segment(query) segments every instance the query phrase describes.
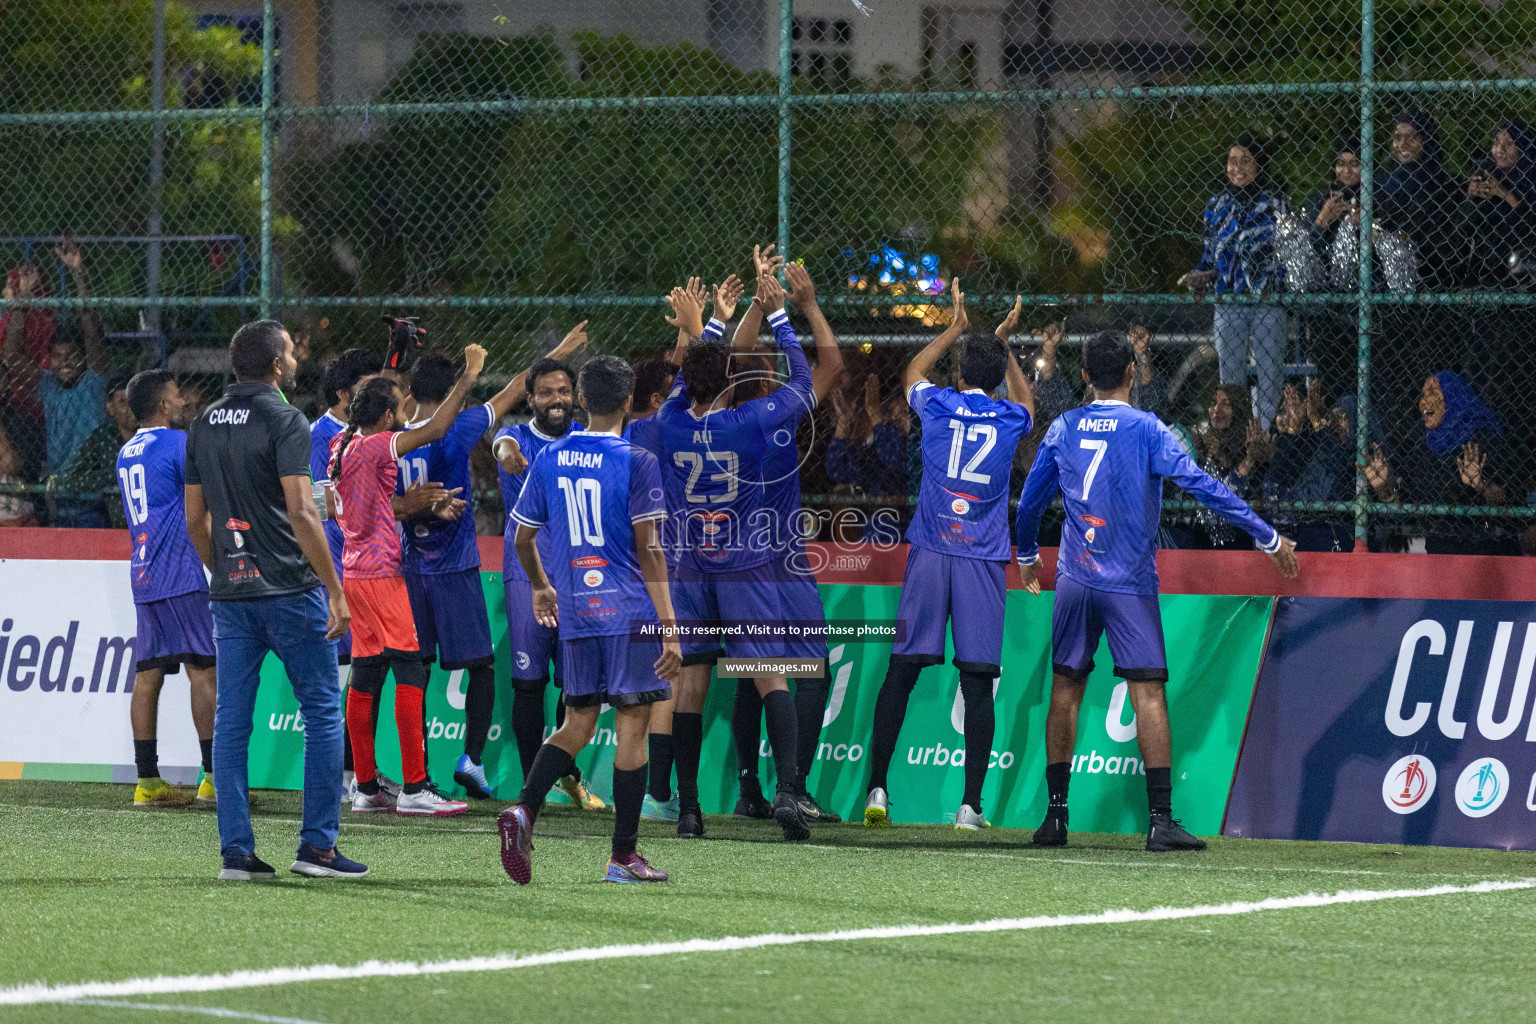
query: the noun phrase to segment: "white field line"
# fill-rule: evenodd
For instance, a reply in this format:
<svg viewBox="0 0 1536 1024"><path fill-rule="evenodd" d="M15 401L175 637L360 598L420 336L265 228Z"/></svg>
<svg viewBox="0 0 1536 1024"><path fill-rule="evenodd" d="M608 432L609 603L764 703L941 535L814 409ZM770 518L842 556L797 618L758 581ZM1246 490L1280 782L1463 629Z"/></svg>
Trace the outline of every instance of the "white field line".
<svg viewBox="0 0 1536 1024"><path fill-rule="evenodd" d="M267 1015L224 1008L192 1005L143 1003L125 1000L81 999L72 1001L69 1005L91 1006L165 1012L181 1014L210 1016L217 1018L255 1021L261 1024L316 1024L320 1023L300 1018Z"/></svg>
<svg viewBox="0 0 1536 1024"><path fill-rule="evenodd" d="M1410 874L1416 877L1468 878L1465 873L1401 872L1397 873L1365 869L1338 869L1291 866L1256 866L1216 865L1158 860L1130 861L1099 860L1083 858L1059 857L1050 855L959 850L926 850L899 848L903 854L933 855L985 859L1001 859L1023 862L1074 865L1134 869L1160 869L1247 872L1293 872L1297 873L1378 876ZM802 844L805 848L825 850L846 850L881 852L881 847L841 846Z"/></svg>
<svg viewBox="0 0 1536 1024"><path fill-rule="evenodd" d="M815 933L761 935L639 944L623 944L545 952L521 956L511 953L463 959L426 962L374 960L352 965L323 964L239 971L221 974L143 977L112 982L98 981L51 986L42 981L0 989L0 1005L28 1005L160 994L204 992L287 985L302 982L492 972L558 964L731 951L806 944L923 937L975 933L1015 932L1086 925L1120 924L1245 915L1250 913L1459 894L1536 889L1536 878L1513 881L1487 881L1465 886L1445 885L1421 889L1361 890L1271 898L1259 901L1143 910L1119 909L1090 914L997 919L967 923L889 926Z"/></svg>

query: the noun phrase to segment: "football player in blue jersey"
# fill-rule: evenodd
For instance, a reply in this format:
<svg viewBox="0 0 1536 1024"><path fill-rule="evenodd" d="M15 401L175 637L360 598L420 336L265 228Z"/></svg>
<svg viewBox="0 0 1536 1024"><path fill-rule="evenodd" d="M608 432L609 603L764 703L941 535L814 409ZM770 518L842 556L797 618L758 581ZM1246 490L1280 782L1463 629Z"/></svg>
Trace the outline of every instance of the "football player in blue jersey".
<svg viewBox="0 0 1536 1024"><path fill-rule="evenodd" d="M897 615L904 631L894 644L887 675L876 701L865 825L884 828L890 824L887 775L910 695L923 667L943 663L949 626L964 709L964 794L954 822L957 829L987 828L980 795L993 749L995 684L1000 668L1006 590L1005 569L1010 552L1007 519L1010 473L1018 445L1031 428L1034 410L1032 389L1007 344L1023 305L1019 300L994 334L964 333L969 325L958 279L952 281L952 324L912 359L904 375L908 402L921 424L923 472L917 507L906 535L910 548ZM940 388L929 379L937 360L958 340L954 387ZM1008 400L991 398L989 394L1006 381Z"/></svg>
<svg viewBox="0 0 1536 1024"><path fill-rule="evenodd" d="M207 583L202 564L185 529L184 472L186 457L185 406L171 373L158 369L138 373L127 385L127 400L139 429L121 448L115 466L133 546L129 573L138 624L134 649L137 662L130 712L138 777L133 806L142 807L179 802L176 792L159 776L157 730L160 694L166 674L184 666L190 683L192 718L199 738L203 772L196 798L207 803L215 800L211 759L216 684L215 653Z"/></svg>
<svg viewBox="0 0 1536 1024"><path fill-rule="evenodd" d="M544 737L546 689L551 678L551 661L557 689L562 681L557 629L540 623L533 614L531 583L515 551L516 525L509 516L526 481L527 468L544 448L582 425L573 422L575 373L561 360L547 356L536 361L525 375L528 403L533 415L532 422L502 427L495 435L492 451L499 464L498 474L505 510L503 570L513 689L511 724L525 781ZM574 806L586 809L603 809L605 802L585 785L575 765L557 784ZM556 712L556 727L564 722L565 704L559 703ZM584 322L572 332L585 344Z"/></svg>
<svg viewBox="0 0 1536 1024"><path fill-rule="evenodd" d="M679 620L696 633L683 641L685 668L680 680L673 726L680 808L678 835L698 838L704 832L697 783L702 736L702 710L718 646L732 657L783 657L786 653L784 639L723 631L728 626L782 622L787 616L774 583L774 547L753 543L751 532L764 505L764 457L778 438L794 439L787 427L815 403L811 370L783 307L785 294L772 274L758 279L758 295L791 371L787 383L772 394L732 408L731 353L723 345L697 345L687 349L676 386L655 417L667 459L662 468L670 506L689 509L681 530L675 601ZM808 839L809 830L795 798L797 737L794 705L782 676L758 680L777 770L778 790L771 809L787 841ZM673 292L674 309L687 309L690 326L702 315L695 301Z"/></svg>
<svg viewBox="0 0 1536 1024"><path fill-rule="evenodd" d="M396 491L402 496L411 484L433 481L470 502L460 516L451 520L423 516L402 525L402 565L423 660L429 665L436 659L443 670L466 672L464 750L455 766L454 779L474 799L490 799L490 785L483 768L483 754L493 716L495 693L494 657L471 500L470 452L512 407L526 398L526 373L521 373L484 404L460 411L444 438L417 449L400 460ZM415 417L405 429L426 423L449 395L458 376L456 363L439 354L427 354L418 359L411 371L410 393L416 404ZM561 360L586 343L585 321L566 336L549 357Z"/></svg>
<svg viewBox="0 0 1536 1024"><path fill-rule="evenodd" d="M1171 744L1165 686L1169 679L1159 605L1155 555L1164 479L1170 480L1232 524L1248 533L1287 579L1298 575L1295 544L1261 519L1229 489L1200 469L1171 430L1152 414L1129 405L1135 372L1133 348L1123 332L1102 332L1084 342L1082 374L1096 401L1063 414L1050 425L1026 480L1016 517L1017 556L1025 589L1039 594L1037 535L1042 511L1060 492L1066 513L1059 554L1053 612L1053 684L1046 726L1048 810L1033 842L1044 847L1067 844L1068 795L1078 713L1099 640L1106 632L1115 675L1125 679L1136 718L1138 743L1146 771L1149 810L1148 851L1200 850L1206 845L1173 819L1171 801Z"/></svg>
<svg viewBox="0 0 1536 1024"><path fill-rule="evenodd" d="M798 423L786 425L786 434L776 434L764 460L764 500L778 559L775 581L786 617L812 630L826 621L820 593L805 552L806 512L801 508L800 449L795 439ZM835 334L820 309L811 277L803 265L772 257L772 245L767 253L753 251L758 276L784 270L790 298L808 318L814 339L817 360L813 373L814 394L818 403L844 376L844 364ZM758 778L762 699L753 680L739 680L732 712L732 731L737 756L739 798L734 812L739 817L766 818L772 814ZM808 790L808 776L813 767L830 691L826 673L817 678L801 677L794 680L794 702L797 722L796 795L804 816L812 822L840 822L838 815L821 807ZM755 298L737 328L732 351L742 353L754 349L763 310ZM826 660L828 651L824 636L815 635L786 651L790 657ZM723 326L713 319L703 333L706 342L723 333ZM737 401L749 400L757 390L737 382ZM760 378L766 385L770 374L763 373Z"/></svg>
<svg viewBox="0 0 1536 1024"><path fill-rule="evenodd" d="M677 638L665 631L676 624L656 525L668 515L656 456L619 437L634 384L633 370L618 356L598 356L580 371L580 392L590 418L590 429L576 429L550 444L528 469L526 484L510 514L517 525L515 547L530 582L535 615L544 625L559 627L564 671L563 702L569 709L562 726L539 749L517 803L497 818L503 868L520 885L531 881L531 832L545 794L573 767L575 757L592 739L603 704L614 707L617 745L613 770L614 824L611 856L604 881L623 883L663 882L668 874L650 865L636 850L641 807L647 784L646 753L650 707L669 698L682 660Z"/></svg>
<svg viewBox="0 0 1536 1024"><path fill-rule="evenodd" d="M649 782L641 813L645 820L676 822L678 814L678 804L672 785L674 759L672 729L673 699L655 703L651 709L648 740L649 764ZM678 366L664 360L654 359L634 364L635 381L624 439L654 454L659 459L663 457L654 415L673 387ZM676 510L668 506L669 517L660 523L662 548L668 568L669 580L675 584L676 546L667 541Z"/></svg>

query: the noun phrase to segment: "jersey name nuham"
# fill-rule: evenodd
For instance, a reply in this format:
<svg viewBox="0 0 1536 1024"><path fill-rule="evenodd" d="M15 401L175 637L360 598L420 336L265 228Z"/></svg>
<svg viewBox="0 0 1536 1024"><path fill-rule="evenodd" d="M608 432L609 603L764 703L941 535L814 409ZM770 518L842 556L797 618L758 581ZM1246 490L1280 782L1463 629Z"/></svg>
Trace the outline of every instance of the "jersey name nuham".
<svg viewBox="0 0 1536 1024"><path fill-rule="evenodd" d="M601 468L603 461L603 454L599 452L574 451L569 449L558 449L556 453L557 465L591 469Z"/></svg>

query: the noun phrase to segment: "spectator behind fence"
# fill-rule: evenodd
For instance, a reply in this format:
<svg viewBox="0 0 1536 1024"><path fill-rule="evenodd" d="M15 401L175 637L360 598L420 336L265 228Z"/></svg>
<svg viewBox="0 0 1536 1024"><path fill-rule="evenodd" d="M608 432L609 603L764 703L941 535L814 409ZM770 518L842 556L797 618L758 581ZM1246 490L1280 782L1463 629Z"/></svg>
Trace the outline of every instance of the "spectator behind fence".
<svg viewBox="0 0 1536 1024"><path fill-rule="evenodd" d="M40 474L47 442L43 406L36 393L35 379L30 373L17 373L11 369L9 356L0 356L0 370L3 374L4 386L0 388L4 400L0 405L0 423L9 434L21 463L16 475L34 481ZM0 352L7 352L13 317L20 320L23 332L21 346L25 358L44 369L48 368L50 348L59 331L59 322L55 311L46 307L27 307L18 301L24 297L20 283L23 267L8 270L4 288L5 310L0 316ZM47 277L36 273L32 278L31 298L46 298L52 293Z"/></svg>
<svg viewBox="0 0 1536 1024"><path fill-rule="evenodd" d="M1501 419L1478 398L1461 374L1443 370L1424 379L1418 410L1425 433L1423 444L1412 444L1395 467L1378 442L1363 469L1376 500L1391 503L1503 506L1507 504L1505 454ZM1500 525L1498 520L1459 516L1424 537L1427 553L1462 554L1518 554L1520 549L1513 530Z"/></svg>
<svg viewBox="0 0 1536 1024"><path fill-rule="evenodd" d="M1358 287L1358 238L1341 240L1347 243L1340 247L1340 232L1358 233L1361 180L1360 144L1357 138L1347 137L1335 144L1331 178L1326 187L1313 194L1304 208L1302 218L1324 272L1326 290L1353 291ZM1336 394L1354 391L1357 377L1358 317L1355 308L1322 305L1308 309L1301 316L1307 350L1316 365L1324 387Z"/></svg>
<svg viewBox="0 0 1536 1024"><path fill-rule="evenodd" d="M1059 363L1059 349L1067 324L1063 321L1047 324L1042 331L1042 347L1034 362L1036 403L1039 414L1036 423L1048 424L1061 414L1083 403L1086 397L1070 374L1062 372ZM1137 371L1132 387L1132 405L1166 420L1168 410L1168 394L1165 382L1157 375L1151 353L1151 333L1144 324L1133 321L1127 326L1127 334L1132 346Z"/></svg>
<svg viewBox="0 0 1536 1024"><path fill-rule="evenodd" d="M1349 502L1355 499L1357 406L1355 395L1342 395L1330 409L1325 406L1323 389L1316 378L1309 380L1305 403L1296 387L1288 385L1284 390L1272 444L1273 454L1262 486L1266 496L1296 502ZM1292 528L1298 551L1353 551L1354 530L1352 516L1347 513L1300 512L1281 515Z"/></svg>
<svg viewBox="0 0 1536 1024"><path fill-rule="evenodd" d="M1209 201L1204 212L1204 250L1198 266L1178 279L1180 284L1198 291L1213 286L1217 296L1261 296L1277 294L1284 290L1285 270L1275 253L1274 244L1278 216L1286 211L1285 197L1269 187L1266 153L1257 140L1245 135L1229 148L1226 165L1227 186ZM1222 384L1245 384L1250 352L1256 365L1258 418L1265 430L1271 425L1280 400L1286 338L1286 321L1284 309L1268 304L1220 304L1215 307L1213 331Z"/></svg>
<svg viewBox="0 0 1536 1024"><path fill-rule="evenodd" d="M0 491L0 527L35 526L34 505L24 494ZM23 475L24 461L21 455L11 441L4 427L0 424L0 485L11 485L24 483Z"/></svg>
<svg viewBox="0 0 1536 1024"><path fill-rule="evenodd" d="M3 360L9 373L25 392L35 393L43 408L46 428L46 476L59 474L86 439L105 418L105 375L111 367L94 310L83 309L79 318L79 333L62 329L51 338L46 367L26 341L29 317L12 316L7 323ZM40 273L34 266L19 267L14 288L7 282L7 298L11 311L29 311L27 297L36 295ZM88 276L78 247L67 241L54 249L62 263L71 271L80 299L90 298Z"/></svg>
<svg viewBox="0 0 1536 1024"><path fill-rule="evenodd" d="M108 419L88 436L56 479L58 522L64 526L103 528L109 525L115 528L127 528L122 502L117 497L117 457L122 447L137 431L137 422L129 406L126 381L117 380L108 385L105 406Z"/></svg>
<svg viewBox="0 0 1536 1024"><path fill-rule="evenodd" d="M881 398L878 376L872 373L866 376L862 392L864 416L860 417L849 389L833 389L830 395L835 413L835 431L826 453L826 470L832 483L848 487L851 493L875 499L874 504L892 504L899 508L904 522L907 490L907 443L910 430L910 411L900 394L894 391Z"/></svg>
<svg viewBox="0 0 1536 1024"><path fill-rule="evenodd" d="M1237 496L1246 500L1250 492L1250 483L1259 469L1267 463L1270 451L1266 433L1252 417L1249 397L1245 387L1235 384L1221 384L1213 392L1207 404L1207 425L1195 434L1197 460L1203 470L1227 486ZM1239 531L1203 506L1194 513L1198 531L1192 542L1219 549L1248 544Z"/></svg>

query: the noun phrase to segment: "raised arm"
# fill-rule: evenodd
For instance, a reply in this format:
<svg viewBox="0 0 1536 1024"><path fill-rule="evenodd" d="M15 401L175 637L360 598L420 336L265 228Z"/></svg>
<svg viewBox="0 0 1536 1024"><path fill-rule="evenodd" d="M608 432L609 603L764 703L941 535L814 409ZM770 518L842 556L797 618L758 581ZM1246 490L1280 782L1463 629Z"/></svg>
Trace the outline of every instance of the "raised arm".
<svg viewBox="0 0 1536 1024"><path fill-rule="evenodd" d="M927 379L933 367L946 350L958 339L968 326L964 296L957 276L951 280L952 304L952 324L913 357L904 374L904 390L909 392L917 382Z"/></svg>
<svg viewBox="0 0 1536 1024"><path fill-rule="evenodd" d="M1010 401L1025 407L1033 423L1036 411L1033 388L1013 354L1009 344L1012 332L1018 323L1022 309L1022 297L1017 295L1015 305L995 330L996 336L1003 341L1008 352L1006 367L1006 379Z"/></svg>
<svg viewBox="0 0 1536 1024"><path fill-rule="evenodd" d="M704 328L702 318L702 301L688 288L676 286L666 298L673 314L665 321L678 329L677 342L669 361L672 366L681 367L684 355L689 344L702 336ZM691 279L690 285L698 280Z"/></svg>
<svg viewBox="0 0 1536 1024"><path fill-rule="evenodd" d="M104 345L98 316L95 310L87 306L82 306L80 318L88 365L96 373L106 375L110 370L110 359ZM88 274L83 262L83 255L77 244L70 238L53 247L55 254L69 270L74 281L78 297L87 301L91 296Z"/></svg>
<svg viewBox="0 0 1536 1024"><path fill-rule="evenodd" d="M840 381L844 373L844 363L836 336L819 306L812 278L802 264L792 263L785 266L785 275L790 288L790 297L806 316L810 324L818 357L813 376L813 386L818 402Z"/></svg>
<svg viewBox="0 0 1536 1024"><path fill-rule="evenodd" d="M504 388L489 400L497 419L504 415L526 398L527 393L526 382L528 373L526 369L512 378ZM589 321L583 320L570 331L557 346L546 354L545 358L562 360L573 354L587 344L588 338L585 328Z"/></svg>
<svg viewBox="0 0 1536 1024"><path fill-rule="evenodd" d="M399 456L438 440L445 436L455 419L483 366L487 351L476 343L465 347L466 368L459 377L450 393L438 407L431 418L421 427L400 432L394 439L395 454Z"/></svg>

